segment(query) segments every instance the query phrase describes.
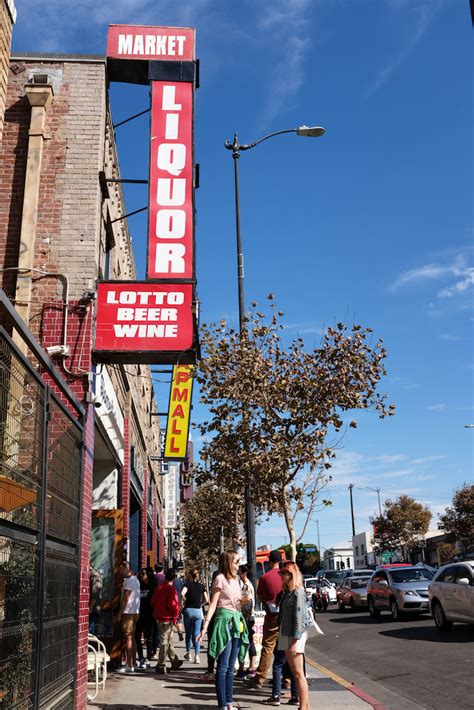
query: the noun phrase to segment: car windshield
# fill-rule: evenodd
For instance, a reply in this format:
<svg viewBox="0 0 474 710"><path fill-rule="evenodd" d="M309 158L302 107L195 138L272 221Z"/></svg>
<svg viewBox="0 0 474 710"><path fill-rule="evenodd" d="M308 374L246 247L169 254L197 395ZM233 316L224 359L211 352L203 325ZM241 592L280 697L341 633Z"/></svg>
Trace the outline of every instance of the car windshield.
<svg viewBox="0 0 474 710"><path fill-rule="evenodd" d="M353 579L351 582L351 587L354 588L359 588L366 587L370 578L371 577L359 577L361 578Z"/></svg>
<svg viewBox="0 0 474 710"><path fill-rule="evenodd" d="M394 583L411 583L420 581L431 580L435 574L426 568L410 568L408 569L391 570L390 573Z"/></svg>
<svg viewBox="0 0 474 710"><path fill-rule="evenodd" d="M342 570L334 570L330 571L326 571L324 574L325 578L331 582L337 582L343 579L344 575L344 571Z"/></svg>

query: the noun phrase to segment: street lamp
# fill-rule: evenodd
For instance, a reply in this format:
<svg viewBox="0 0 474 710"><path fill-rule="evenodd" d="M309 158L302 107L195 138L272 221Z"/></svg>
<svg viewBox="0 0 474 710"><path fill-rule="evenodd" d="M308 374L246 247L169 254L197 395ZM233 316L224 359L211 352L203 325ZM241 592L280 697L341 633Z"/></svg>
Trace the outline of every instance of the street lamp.
<svg viewBox="0 0 474 710"><path fill-rule="evenodd" d="M232 142L226 140L225 145L226 149L231 150L234 163L235 204L236 222L237 269L239 314L239 330L241 335L245 328L244 279L244 262L242 246L240 219L240 201L238 163L241 151L246 151L273 137L287 133L294 133L299 136L310 137L321 137L326 130L319 126L310 127L303 125L296 128L282 130L269 134L254 142L247 144L240 144L236 132ZM251 486L247 484L245 488L245 518L247 549L247 563L250 568L251 581L255 584L257 579L256 568L256 542L254 509Z"/></svg>
<svg viewBox="0 0 474 710"><path fill-rule="evenodd" d="M378 498L379 516L382 517L381 503L380 499L380 495L381 489L379 488L374 488L366 486L357 486L357 488L370 490L377 493Z"/></svg>

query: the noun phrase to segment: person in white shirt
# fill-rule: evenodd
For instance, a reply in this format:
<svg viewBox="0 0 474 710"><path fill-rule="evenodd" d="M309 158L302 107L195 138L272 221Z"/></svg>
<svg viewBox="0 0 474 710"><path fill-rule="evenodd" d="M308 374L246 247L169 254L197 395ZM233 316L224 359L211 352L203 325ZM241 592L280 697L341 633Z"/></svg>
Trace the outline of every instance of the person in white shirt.
<svg viewBox="0 0 474 710"><path fill-rule="evenodd" d="M123 579L121 602L120 610L118 616L125 643L126 655L126 665L118 670L119 672L126 673L132 673L135 669L135 629L137 621L139 617L140 603L140 583L136 576L132 575L131 567L129 561L125 561L121 564L120 569Z"/></svg>

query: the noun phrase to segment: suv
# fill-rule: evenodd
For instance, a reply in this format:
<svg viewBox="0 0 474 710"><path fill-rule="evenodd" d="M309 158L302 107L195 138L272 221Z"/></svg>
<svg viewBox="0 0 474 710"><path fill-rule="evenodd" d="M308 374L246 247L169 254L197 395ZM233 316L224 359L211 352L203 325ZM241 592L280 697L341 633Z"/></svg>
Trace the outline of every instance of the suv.
<svg viewBox="0 0 474 710"><path fill-rule="evenodd" d="M429 588L429 595L431 611L437 628L441 631L449 629L454 621L474 624L474 560L468 560L448 564L440 568L436 574Z"/></svg>
<svg viewBox="0 0 474 710"><path fill-rule="evenodd" d="M382 610L390 611L394 620L399 620L401 613L420 613L429 612L428 589L434 573L426 567L407 566L402 566L379 568L373 574L367 586L367 601L369 613L372 618L377 618Z"/></svg>

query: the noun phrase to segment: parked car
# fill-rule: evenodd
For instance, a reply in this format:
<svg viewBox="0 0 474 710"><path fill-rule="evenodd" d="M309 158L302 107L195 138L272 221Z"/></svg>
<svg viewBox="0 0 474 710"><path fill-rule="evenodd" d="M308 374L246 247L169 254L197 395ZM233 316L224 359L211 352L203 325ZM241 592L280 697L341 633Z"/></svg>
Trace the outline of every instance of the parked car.
<svg viewBox="0 0 474 710"><path fill-rule="evenodd" d="M303 580L304 587L305 589L307 602L310 602L315 591L319 580L315 577L304 577Z"/></svg>
<svg viewBox="0 0 474 710"><path fill-rule="evenodd" d="M453 622L462 622L474 624L474 559L447 564L439 569L429 587L429 599L431 611L437 628L441 631L449 629Z"/></svg>
<svg viewBox="0 0 474 710"><path fill-rule="evenodd" d="M434 573L426 567L418 567L397 565L379 568L374 572L367 585L367 601L369 613L372 618L377 618L382 610L390 611L394 620L399 619L402 613L425 613L429 612L428 588Z"/></svg>
<svg viewBox="0 0 474 710"><path fill-rule="evenodd" d="M347 605L354 611L357 607L367 607L367 585L370 579L370 576L353 576L345 579L337 591L337 598L339 610L343 611Z"/></svg>

